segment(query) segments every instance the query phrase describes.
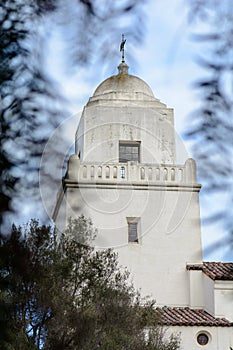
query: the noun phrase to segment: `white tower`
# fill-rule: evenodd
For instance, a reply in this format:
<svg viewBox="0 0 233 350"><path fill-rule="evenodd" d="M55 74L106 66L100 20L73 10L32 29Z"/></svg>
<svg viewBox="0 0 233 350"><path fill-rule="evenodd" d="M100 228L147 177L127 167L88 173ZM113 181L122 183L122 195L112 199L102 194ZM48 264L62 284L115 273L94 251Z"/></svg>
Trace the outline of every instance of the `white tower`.
<svg viewBox="0 0 233 350"><path fill-rule="evenodd" d="M202 262L199 204L199 194L200 186L196 182L195 162L188 158L184 165L176 165L176 154L173 110L155 98L149 86L142 80L135 76L128 74L128 67L123 60L118 68L118 74L107 79L99 85L85 107L76 134L76 153L70 157L67 173L63 181L63 188L58 199L54 214L55 221L59 227L70 217L76 217L82 214L91 218L99 233L95 242L98 248L112 247L118 251L120 264L127 267L131 272L136 287L141 289L143 295L152 295L159 305L171 305L176 306L189 305L188 278L186 263L198 263Z"/></svg>
<svg viewBox="0 0 233 350"><path fill-rule="evenodd" d="M199 204L199 193L201 186L196 183L196 169L194 160L188 158L183 166L176 163L176 156L179 152L176 148L173 111L154 97L150 88L143 80L128 74L128 68L124 60L124 47L125 41L123 36L121 45L122 61L118 68L118 74L107 79L99 85L84 108L78 127L75 142L76 146L75 154L70 157L62 188L58 195L53 217L58 228L63 230L69 217L77 217L81 214L91 218L98 232L95 244L98 249L112 247L118 252L120 264L128 268L131 273L135 287L141 289L142 295L150 295L156 300L164 325L168 326L168 332L181 333L181 349L199 350L200 346L212 350L233 349L232 329L233 325L232 299L233 295L233 263L209 262L202 262L202 255Z"/></svg>

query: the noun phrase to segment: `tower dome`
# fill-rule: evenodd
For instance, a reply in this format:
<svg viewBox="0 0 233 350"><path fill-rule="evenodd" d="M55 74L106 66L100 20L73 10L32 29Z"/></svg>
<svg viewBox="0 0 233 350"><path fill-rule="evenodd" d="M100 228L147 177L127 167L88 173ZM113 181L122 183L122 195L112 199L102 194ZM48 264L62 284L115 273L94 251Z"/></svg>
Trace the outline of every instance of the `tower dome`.
<svg viewBox="0 0 233 350"><path fill-rule="evenodd" d="M117 75L112 76L103 81L96 89L93 95L90 100L116 99L139 100L148 100L150 101L155 99L153 93L151 89L147 83L141 79L133 75L128 74L128 66L123 61L118 67L119 71Z"/></svg>

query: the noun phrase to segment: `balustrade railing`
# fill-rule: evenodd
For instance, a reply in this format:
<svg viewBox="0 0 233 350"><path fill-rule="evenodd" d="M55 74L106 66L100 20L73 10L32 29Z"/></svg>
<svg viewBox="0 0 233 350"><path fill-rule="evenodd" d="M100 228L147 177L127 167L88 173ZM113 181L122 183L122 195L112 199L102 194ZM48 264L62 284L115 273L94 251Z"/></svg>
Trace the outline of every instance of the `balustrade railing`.
<svg viewBox="0 0 233 350"><path fill-rule="evenodd" d="M78 181L96 181L101 180L115 182L121 181L150 182L175 182L182 183L189 182L194 180L193 171L190 167L191 163L186 161L185 165L175 165L169 164L165 165L145 164L133 162L128 162L127 164L119 163L108 163L104 164L98 163L80 163L78 171Z"/></svg>

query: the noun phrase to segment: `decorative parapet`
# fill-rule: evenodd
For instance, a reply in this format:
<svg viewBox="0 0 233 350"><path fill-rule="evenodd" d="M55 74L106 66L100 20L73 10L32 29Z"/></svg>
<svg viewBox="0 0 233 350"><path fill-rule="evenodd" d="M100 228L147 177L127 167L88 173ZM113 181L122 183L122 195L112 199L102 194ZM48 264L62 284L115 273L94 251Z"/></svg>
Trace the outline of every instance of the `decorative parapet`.
<svg viewBox="0 0 233 350"><path fill-rule="evenodd" d="M77 156L78 155L72 155L69 161L66 179L79 182L94 182L101 181L114 183L114 182L118 183L119 181L126 182L139 182L144 183L167 182L185 184L196 183L196 168L195 161L189 157L184 165L160 164L145 164L136 162L120 163L100 163L96 162L90 163L81 162Z"/></svg>

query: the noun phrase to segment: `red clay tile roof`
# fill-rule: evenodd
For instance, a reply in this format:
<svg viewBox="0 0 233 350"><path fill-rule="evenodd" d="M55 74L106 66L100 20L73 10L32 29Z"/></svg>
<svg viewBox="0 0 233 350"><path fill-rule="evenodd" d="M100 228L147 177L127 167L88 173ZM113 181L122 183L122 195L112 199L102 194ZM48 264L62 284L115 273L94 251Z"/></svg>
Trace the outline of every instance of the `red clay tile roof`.
<svg viewBox="0 0 233 350"><path fill-rule="evenodd" d="M211 327L215 326L222 327L233 327L233 322L229 322L226 318L216 318L204 310L202 309L192 309L188 307L169 307L163 306L165 307L158 307L157 310L161 315L161 324L167 326L207 326Z"/></svg>
<svg viewBox="0 0 233 350"><path fill-rule="evenodd" d="M204 262L201 264L188 264L187 266L187 270L201 270L213 280L233 280L233 263L221 262Z"/></svg>

